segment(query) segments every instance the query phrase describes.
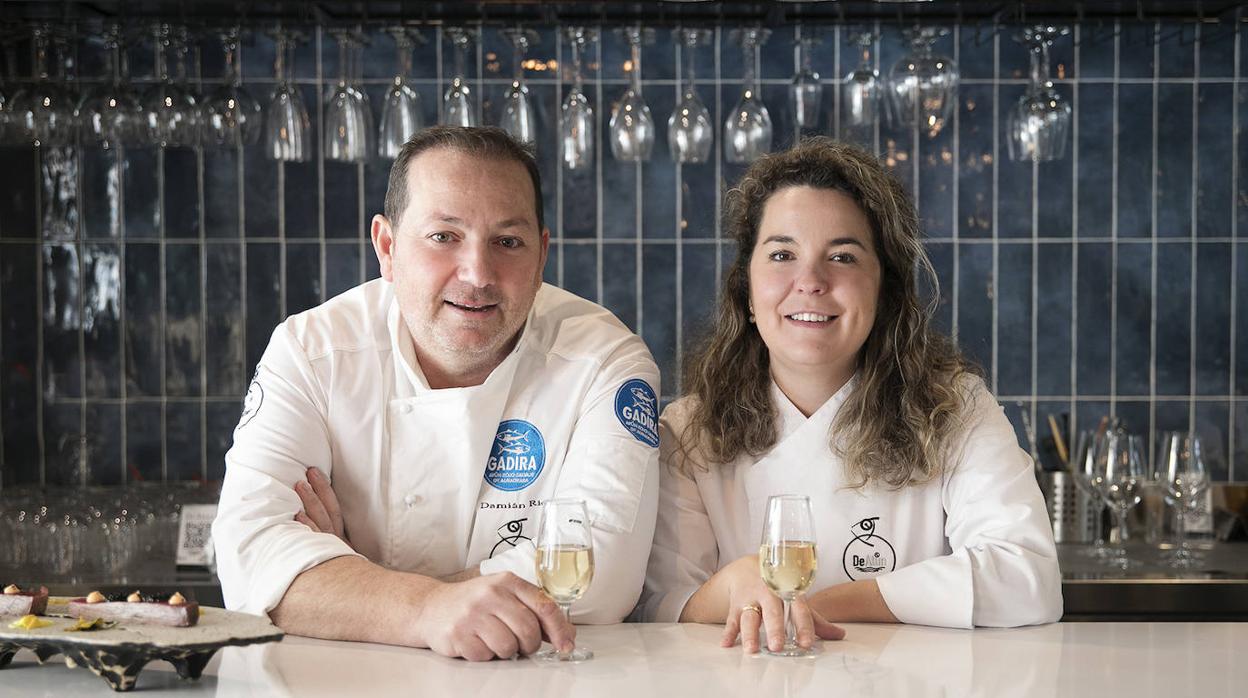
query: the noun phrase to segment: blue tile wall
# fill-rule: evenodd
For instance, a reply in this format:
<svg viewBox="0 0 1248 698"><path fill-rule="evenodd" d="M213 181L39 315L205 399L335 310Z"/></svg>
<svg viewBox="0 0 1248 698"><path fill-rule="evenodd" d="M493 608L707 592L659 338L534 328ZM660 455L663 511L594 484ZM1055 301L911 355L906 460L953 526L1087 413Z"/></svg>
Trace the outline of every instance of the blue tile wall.
<svg viewBox="0 0 1248 698"><path fill-rule="evenodd" d="M984 370L1020 434L1023 414L1042 424L1049 414L1065 413L1081 429L1112 412L1140 431L1190 427L1204 434L1211 470L1221 480L1248 480L1248 243L1239 233L1248 225L1248 108L1246 30L1232 23L1097 21L1076 26L1050 50L1056 87L1075 108L1066 158L1049 164L1014 163L1007 157L1006 113L1026 86L1028 55L1013 39L1018 27L969 24L953 28L936 46L960 64L962 83L954 120L935 138L885 122L854 130L843 126L839 85L861 59L846 26L777 26L757 57L760 92L774 119L776 149L795 141L786 91L798 36L815 34L814 66L825 86L818 130L873 148L916 198L941 295L935 319ZM272 163L260 149L43 149L0 145L0 485L27 483L88 485L160 480L219 480L244 389L276 323L379 274L367 227L384 200L389 163ZM712 162L681 167L670 162L665 131L689 54L664 27L643 50L642 85L658 129L654 158L643 165L614 161L604 138L612 107L627 86L628 46L610 27L586 53L583 71L600 132L595 165L582 173L561 169L557 151L558 104L568 89L570 53L556 26L542 26L525 74L537 108L539 166L552 241L545 277L611 309L649 343L664 373L663 402L678 396L681 352L705 330L723 274L737 253L721 229L722 193L745 169L723 161L721 118L741 94L742 54L724 30L697 51L698 89L718 128ZM513 68L512 48L488 25L465 65L485 123L494 123ZM318 131L322 100L339 73L336 41L324 30L313 28L290 66ZM413 69L426 123L435 123L455 55L439 28L430 25L414 54ZM271 88L274 42L263 31L246 34L240 52L244 86L263 102ZM394 67L394 42L376 26L363 53L364 84L375 110ZM884 75L908 50L897 26L883 22L868 58ZM218 44L206 39L191 70L193 90L212 91L224 72ZM87 38L80 47L78 76L87 84L103 70L101 42ZM142 44L130 62L136 83L152 82L150 44Z"/></svg>

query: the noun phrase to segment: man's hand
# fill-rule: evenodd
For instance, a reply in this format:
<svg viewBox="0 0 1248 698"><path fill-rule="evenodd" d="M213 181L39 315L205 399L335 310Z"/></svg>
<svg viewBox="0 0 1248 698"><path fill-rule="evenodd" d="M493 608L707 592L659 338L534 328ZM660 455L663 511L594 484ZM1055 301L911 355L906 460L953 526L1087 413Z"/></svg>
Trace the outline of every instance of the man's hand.
<svg viewBox="0 0 1248 698"><path fill-rule="evenodd" d="M295 519L316 532L331 533L350 545L346 533L340 506L328 478L318 468L307 468L307 480L296 482L294 488L303 506L303 511L296 514Z"/></svg>
<svg viewBox="0 0 1248 698"><path fill-rule="evenodd" d="M574 648L575 628L564 616L556 604L539 589L511 573L501 573L434 587L424 598L417 620L420 643L443 655L477 661L531 654L539 649L544 636L559 651L570 651Z"/></svg>

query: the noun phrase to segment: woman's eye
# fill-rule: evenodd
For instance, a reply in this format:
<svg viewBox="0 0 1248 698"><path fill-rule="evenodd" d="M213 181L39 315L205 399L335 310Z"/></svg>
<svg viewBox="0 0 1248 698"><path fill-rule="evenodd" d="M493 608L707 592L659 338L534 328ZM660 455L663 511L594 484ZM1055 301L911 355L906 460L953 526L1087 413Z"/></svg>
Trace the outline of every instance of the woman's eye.
<svg viewBox="0 0 1248 698"><path fill-rule="evenodd" d="M776 261L789 261L793 259L793 256L790 252L781 250L782 251L776 251L769 254L769 259Z"/></svg>
<svg viewBox="0 0 1248 698"><path fill-rule="evenodd" d="M833 261L850 264L856 262L856 258L852 253L844 252L833 254L831 258Z"/></svg>

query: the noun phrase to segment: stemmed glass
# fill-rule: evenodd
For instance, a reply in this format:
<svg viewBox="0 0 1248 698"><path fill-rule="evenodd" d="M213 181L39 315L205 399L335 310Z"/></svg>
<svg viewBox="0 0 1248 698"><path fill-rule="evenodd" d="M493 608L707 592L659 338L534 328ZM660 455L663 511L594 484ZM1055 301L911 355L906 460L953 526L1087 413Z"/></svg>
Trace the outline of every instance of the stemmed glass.
<svg viewBox="0 0 1248 698"><path fill-rule="evenodd" d="M742 96L730 113L725 124L725 156L729 163L742 164L751 162L761 155L770 152L772 139L772 122L768 111L757 92L756 77L757 51L769 36L770 31L762 28L748 28L733 31L733 37L742 47L744 72Z"/></svg>
<svg viewBox="0 0 1248 698"><path fill-rule="evenodd" d="M1096 477L1096 458L1102 447L1105 435L1093 430L1085 430L1080 432L1074 457L1071 463L1072 476L1077 487L1094 506L1093 527L1093 547L1085 549L1085 555L1099 559L1109 556L1104 538L1102 512L1105 504L1095 485Z"/></svg>
<svg viewBox="0 0 1248 698"><path fill-rule="evenodd" d="M240 31L238 27L224 29L219 35L223 46L225 61L225 83L204 102L202 117L204 128L202 135L207 145L222 148L234 148L254 144L258 141L262 125L261 105L242 87L239 67L237 60Z"/></svg>
<svg viewBox="0 0 1248 698"><path fill-rule="evenodd" d="M12 115L14 91L16 87L15 72L16 54L14 37L10 36L8 26L0 26L0 44L3 48L4 54L4 72L0 73L0 143L7 143L13 121Z"/></svg>
<svg viewBox="0 0 1248 698"><path fill-rule="evenodd" d="M552 499L545 502L535 542L537 578L543 590L556 603L567 619L571 604L582 597L592 580L594 568L591 527L584 500ZM533 659L544 662L578 662L593 659L593 651L583 647L576 647L566 654L549 647L534 654Z"/></svg>
<svg viewBox="0 0 1248 698"><path fill-rule="evenodd" d="M846 125L852 127L872 126L877 121L881 86L879 73L872 66L870 48L879 36L874 33L865 31L851 35L851 39L860 49L861 58L857 67L846 76L844 86L844 98Z"/></svg>
<svg viewBox="0 0 1248 698"><path fill-rule="evenodd" d="M803 34L799 39L795 47L796 57L798 68L789 85L789 99L795 125L796 130L817 128L821 105L822 87L819 74L812 69L812 55L813 47L818 41L817 37Z"/></svg>
<svg viewBox="0 0 1248 698"><path fill-rule="evenodd" d="M183 87L187 82L182 61L176 63L179 71L175 81L169 69L169 51L174 48L173 28L168 23L158 23L154 26L156 71L158 82L145 92L142 102L144 117L144 127L148 141L161 147L192 147L200 141L198 103L194 96Z"/></svg>
<svg viewBox="0 0 1248 698"><path fill-rule="evenodd" d="M891 69L888 83L892 117L898 125L910 127L917 125L931 137L937 135L951 118L956 101L959 78L958 68L951 58L933 54L932 50L935 40L946 34L947 30L931 27L917 27L905 33L911 45L911 53L901 58Z"/></svg>
<svg viewBox="0 0 1248 698"><path fill-rule="evenodd" d="M421 98L410 82L412 63L412 52L416 43L424 40L417 31L404 27L393 27L386 30L394 39L396 47L396 74L385 96L379 129L378 152L382 158L395 159L408 139L424 127Z"/></svg>
<svg viewBox="0 0 1248 698"><path fill-rule="evenodd" d="M1049 76L1049 47L1055 39L1068 33L1068 28L1043 25L1036 25L1026 29L1016 38L1030 48L1030 86L1008 115L1009 151L1012 161L1028 160L1038 163L1063 158L1072 115L1071 106L1054 88Z"/></svg>
<svg viewBox="0 0 1248 698"><path fill-rule="evenodd" d="M310 118L299 88L290 79L289 75L293 48L302 35L279 27L274 31L275 45L274 69L276 84L270 96L264 122L264 141L265 151L269 158L278 161L305 162L311 158L312 151Z"/></svg>
<svg viewBox="0 0 1248 698"><path fill-rule="evenodd" d="M371 139L373 135L372 114L366 95L355 86L355 63L357 59L357 39L350 29L336 29L330 32L337 40L339 51L339 78L334 89L325 105L324 126L324 152L326 158L333 161L358 163L366 161L372 151Z"/></svg>
<svg viewBox="0 0 1248 698"><path fill-rule="evenodd" d="M682 58L686 72L686 83L680 99L668 120L668 141L673 161L686 164L705 163L709 157L714 137L709 111L700 99L695 89L696 79L695 63L696 47L709 43L713 34L712 30L693 28L683 28L675 30L683 47Z"/></svg>
<svg viewBox="0 0 1248 698"><path fill-rule="evenodd" d="M84 97L79 113L84 139L106 149L132 144L137 140L138 127L144 120L144 111L128 82L125 50L125 39L120 25L113 23L105 28L105 44L108 49L108 82L92 89Z"/></svg>
<svg viewBox="0 0 1248 698"><path fill-rule="evenodd" d="M764 582L783 601L785 624L785 644L779 651L767 650L770 655L799 657L815 654L815 650L800 647L796 641L796 630L791 613L792 602L801 594L807 591L813 583L817 568L816 539L809 498L801 495L775 495L769 497L759 553L760 572Z"/></svg>
<svg viewBox="0 0 1248 698"><path fill-rule="evenodd" d="M61 63L54 77L49 70L49 44L52 39L51 28L44 23L31 27L35 61L34 66L35 82L28 87L17 91L13 97L11 131L10 140L31 143L37 146L58 146L72 143L77 114L75 97L63 85Z"/></svg>
<svg viewBox="0 0 1248 698"><path fill-rule="evenodd" d="M1194 566L1199 561L1187 543L1186 532L1186 515L1199 509L1200 503L1209 486L1209 477L1204 463L1200 438L1196 433L1176 431L1163 434L1162 449L1157 465L1157 479L1163 486L1166 500L1176 511L1176 525L1175 529L1176 545L1168 559L1173 567L1181 568Z"/></svg>
<svg viewBox="0 0 1248 698"><path fill-rule="evenodd" d="M594 132L595 118L592 107L584 92L582 72L582 55L588 44L597 41L598 35L595 29L574 26L565 28L565 37L571 47L573 58L572 62L573 84L561 106L560 131L561 157L568 170L584 169L593 166L595 142Z"/></svg>
<svg viewBox="0 0 1248 698"><path fill-rule="evenodd" d="M1140 489L1147 477L1145 469L1141 437L1120 431L1114 431L1105 436L1095 457L1095 482L1097 491L1116 517L1116 526L1119 533L1119 544L1114 551L1115 556L1111 563L1125 570L1130 564L1125 545L1128 539L1127 526L1127 516L1130 510L1141 501Z"/></svg>
<svg viewBox="0 0 1248 698"><path fill-rule="evenodd" d="M469 127L477 125L477 113L472 98L471 89L466 77L465 68L467 51L476 33L471 29L460 27L448 27L443 32L454 47L454 72L450 86L443 96L444 110L442 124Z"/></svg>
<svg viewBox="0 0 1248 698"><path fill-rule="evenodd" d="M636 26L620 29L621 33L630 45L631 57L630 86L613 109L609 125L611 149L615 158L622 161L645 162L650 159L655 139L655 125L649 108L642 95L641 80L641 46L653 42L653 30Z"/></svg>
<svg viewBox="0 0 1248 698"><path fill-rule="evenodd" d="M500 32L513 46L513 79L504 96L500 121L500 127L521 143L532 145L536 143L537 136L534 110L529 90L524 81L524 61L528 48L538 43L538 35L535 30L518 28L504 28Z"/></svg>

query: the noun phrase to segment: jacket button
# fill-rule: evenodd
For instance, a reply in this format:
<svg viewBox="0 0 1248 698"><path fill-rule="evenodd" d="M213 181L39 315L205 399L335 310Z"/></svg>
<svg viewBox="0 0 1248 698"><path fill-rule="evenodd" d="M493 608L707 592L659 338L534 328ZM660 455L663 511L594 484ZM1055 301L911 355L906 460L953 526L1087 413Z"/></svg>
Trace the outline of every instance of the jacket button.
<svg viewBox="0 0 1248 698"><path fill-rule="evenodd" d="M412 508L420 501L420 497L414 494L409 494L404 498L404 502L408 509Z"/></svg>
<svg viewBox="0 0 1248 698"><path fill-rule="evenodd" d="M409 404L404 404L401 409L402 413L406 414L410 414L414 408Z"/></svg>

